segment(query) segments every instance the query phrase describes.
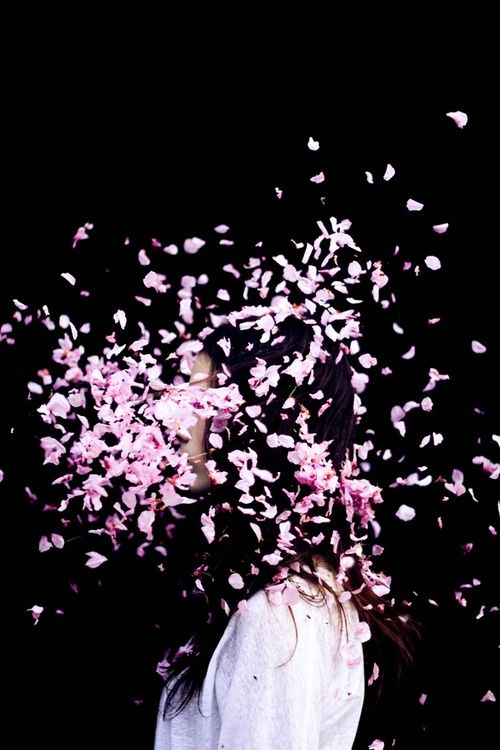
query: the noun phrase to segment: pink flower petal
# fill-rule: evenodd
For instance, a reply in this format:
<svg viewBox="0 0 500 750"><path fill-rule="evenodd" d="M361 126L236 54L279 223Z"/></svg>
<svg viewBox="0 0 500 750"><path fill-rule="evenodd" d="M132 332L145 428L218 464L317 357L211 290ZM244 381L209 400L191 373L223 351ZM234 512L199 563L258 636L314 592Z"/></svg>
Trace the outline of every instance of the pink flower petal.
<svg viewBox="0 0 500 750"><path fill-rule="evenodd" d="M480 342L474 339L471 343L471 348L474 353L478 354L485 353L487 350L486 346L484 345Z"/></svg>
<svg viewBox="0 0 500 750"><path fill-rule="evenodd" d="M314 140L311 136L308 141L307 146L311 151L315 151L319 150L320 146L319 142Z"/></svg>
<svg viewBox="0 0 500 750"><path fill-rule="evenodd" d="M413 358L414 358L416 350L415 346L411 346L409 350L402 355L402 359L409 360Z"/></svg>
<svg viewBox="0 0 500 750"><path fill-rule="evenodd" d="M435 256L430 255L425 258L424 262L427 267L432 270L439 270L441 267L441 262L439 258Z"/></svg>
<svg viewBox="0 0 500 750"><path fill-rule="evenodd" d="M424 204L417 201L413 199L408 199L406 206L409 211L420 211L424 208Z"/></svg>
<svg viewBox="0 0 500 750"><path fill-rule="evenodd" d="M385 181L389 181L395 175L395 171L394 167L390 164L387 164L386 169L383 176L383 180Z"/></svg>
<svg viewBox="0 0 500 750"><path fill-rule="evenodd" d="M43 553L47 551L53 547L52 543L48 540L47 536L42 536L40 539L38 548L39 552Z"/></svg>
<svg viewBox="0 0 500 750"><path fill-rule="evenodd" d="M494 694L491 690L488 690L482 698L481 697L481 702L496 702L496 698Z"/></svg>
<svg viewBox="0 0 500 750"><path fill-rule="evenodd" d="M92 551L86 553L89 558L85 564L88 567L93 569L98 567L102 564L107 561L106 557L96 552Z"/></svg>
<svg viewBox="0 0 500 750"><path fill-rule="evenodd" d="M411 521L415 517L416 513L415 509L403 503L396 512L395 515L401 520L405 522Z"/></svg>
<svg viewBox="0 0 500 750"><path fill-rule="evenodd" d="M140 265L143 266L149 266L151 263L150 259L145 250L141 249L138 254L138 260Z"/></svg>
<svg viewBox="0 0 500 750"><path fill-rule="evenodd" d="M244 582L240 574L238 573L234 573L229 576L228 581L231 586L236 589L240 589L244 588Z"/></svg>
<svg viewBox="0 0 500 750"><path fill-rule="evenodd" d="M206 244L205 241L197 237L192 237L194 238L189 238L184 241L183 247L185 252L189 254L195 254Z"/></svg>
<svg viewBox="0 0 500 750"><path fill-rule="evenodd" d="M321 172L316 175L310 178L310 181L317 184L324 182L325 178L325 176L323 172Z"/></svg>
<svg viewBox="0 0 500 750"><path fill-rule="evenodd" d="M76 280L74 276L72 274L68 273L61 273L61 277L65 279L69 283L74 286L76 282Z"/></svg>
<svg viewBox="0 0 500 750"><path fill-rule="evenodd" d="M468 118L467 114L461 111L450 112L446 113L446 116L451 118L461 130L468 122Z"/></svg>
<svg viewBox="0 0 500 750"><path fill-rule="evenodd" d="M443 234L444 233L448 230L450 224L446 223L441 223L443 224L437 224L432 226L433 231L439 234Z"/></svg>
<svg viewBox="0 0 500 750"><path fill-rule="evenodd" d="M211 432L209 438L209 444L213 446L213 447L217 449L221 449L223 445L223 441L221 435L217 433L213 432Z"/></svg>
<svg viewBox="0 0 500 750"><path fill-rule="evenodd" d="M33 605L33 607L27 609L27 611L31 612L32 614L33 619L36 625L40 616L44 610L44 607L37 605Z"/></svg>

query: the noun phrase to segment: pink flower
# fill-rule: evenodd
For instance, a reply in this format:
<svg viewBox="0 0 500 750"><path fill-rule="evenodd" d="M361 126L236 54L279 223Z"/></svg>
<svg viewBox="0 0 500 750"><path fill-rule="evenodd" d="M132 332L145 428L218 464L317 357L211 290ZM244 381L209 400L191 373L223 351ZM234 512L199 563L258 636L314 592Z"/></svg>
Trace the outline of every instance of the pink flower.
<svg viewBox="0 0 500 750"><path fill-rule="evenodd" d="M466 113L459 111L450 112L446 113L446 116L452 119L459 128L461 129L466 125L468 121L468 117Z"/></svg>
<svg viewBox="0 0 500 750"><path fill-rule="evenodd" d="M93 568L93 569L98 567L108 560L107 558L99 553L94 551L86 553L89 559L85 563L87 567Z"/></svg>

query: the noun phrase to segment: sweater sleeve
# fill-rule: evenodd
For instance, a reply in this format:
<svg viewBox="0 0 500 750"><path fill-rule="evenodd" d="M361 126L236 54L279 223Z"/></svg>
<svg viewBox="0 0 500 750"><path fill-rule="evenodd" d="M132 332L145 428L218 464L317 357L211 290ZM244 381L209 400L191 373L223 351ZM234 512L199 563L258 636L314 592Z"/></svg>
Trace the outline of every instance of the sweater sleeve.
<svg viewBox="0 0 500 750"><path fill-rule="evenodd" d="M308 613L313 608L301 601L292 607L297 627L297 643L293 618L287 605L274 605L268 601L264 591L249 599L249 611L238 614L234 637L221 656L216 682L221 716L221 728L217 750L314 750L319 747L321 725L322 695L324 689L326 664L329 657L319 626L323 624L324 616L318 612Z"/></svg>

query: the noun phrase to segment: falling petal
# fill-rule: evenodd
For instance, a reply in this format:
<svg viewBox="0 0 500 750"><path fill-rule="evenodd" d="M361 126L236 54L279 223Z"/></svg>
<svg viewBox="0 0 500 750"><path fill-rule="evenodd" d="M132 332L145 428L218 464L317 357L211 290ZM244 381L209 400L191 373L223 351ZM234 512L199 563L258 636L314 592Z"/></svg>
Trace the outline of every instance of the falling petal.
<svg viewBox="0 0 500 750"><path fill-rule="evenodd" d="M450 112L446 113L446 116L451 118L461 130L468 122L468 118L467 114L461 111Z"/></svg>
<svg viewBox="0 0 500 750"><path fill-rule="evenodd" d="M471 343L471 348L474 353L478 354L485 353L487 350L486 346L485 346L480 342L474 339Z"/></svg>
<svg viewBox="0 0 500 750"><path fill-rule="evenodd" d="M47 536L42 536L40 539L38 548L39 552L43 553L47 551L52 548L52 543L48 540Z"/></svg>
<svg viewBox="0 0 500 750"><path fill-rule="evenodd" d="M32 613L32 614L33 619L35 623L36 625L40 616L44 610L44 607L38 605L34 605L33 607L27 609L27 611Z"/></svg>
<svg viewBox="0 0 500 750"><path fill-rule="evenodd" d="M113 315L113 319L115 323L119 324L122 329L124 329L126 325L127 321L126 315L124 311L123 310L119 310Z"/></svg>
<svg viewBox="0 0 500 750"><path fill-rule="evenodd" d="M481 697L481 702L496 702L496 698L494 694L491 690L488 690L482 698Z"/></svg>
<svg viewBox="0 0 500 750"><path fill-rule="evenodd" d="M431 398L429 397L424 397L424 398L421 403L421 407L423 411L427 412L431 411L433 407L433 403Z"/></svg>
<svg viewBox="0 0 500 750"><path fill-rule="evenodd" d="M443 234L444 233L448 230L450 224L446 223L441 223L443 224L437 224L432 226L433 231L439 234Z"/></svg>
<svg viewBox="0 0 500 750"><path fill-rule="evenodd" d="M195 254L206 244L205 241L197 237L192 237L194 238L189 238L184 241L183 247L185 252L189 254Z"/></svg>
<svg viewBox="0 0 500 750"><path fill-rule="evenodd" d="M307 144L308 148L312 151L317 151L320 147L319 141L315 141L312 137L310 137Z"/></svg>
<svg viewBox="0 0 500 750"><path fill-rule="evenodd" d="M411 346L409 350L402 355L402 359L409 360L414 358L416 350L415 346Z"/></svg>
<svg viewBox="0 0 500 750"><path fill-rule="evenodd" d="M383 180L385 181L389 181L395 175L395 171L394 167L390 164L388 163L386 167L386 169L383 176Z"/></svg>
<svg viewBox="0 0 500 750"><path fill-rule="evenodd" d="M61 277L65 279L69 283L74 286L76 282L76 280L74 276L72 274L68 273L61 273Z"/></svg>
<svg viewBox="0 0 500 750"><path fill-rule="evenodd" d="M143 266L149 266L151 262L149 257L144 249L141 249L138 254L138 260L140 265Z"/></svg>
<svg viewBox="0 0 500 750"><path fill-rule="evenodd" d="M323 172L321 172L316 175L310 178L310 181L317 184L324 182L325 178L325 176Z"/></svg>
<svg viewBox="0 0 500 750"><path fill-rule="evenodd" d="M108 560L106 557L96 552L92 551L86 553L89 558L85 564L88 568L96 568Z"/></svg>
<svg viewBox="0 0 500 750"><path fill-rule="evenodd" d="M426 266L430 269L433 270L439 270L441 267L441 263L440 259L435 256L430 255L426 257L424 261Z"/></svg>
<svg viewBox="0 0 500 750"><path fill-rule="evenodd" d="M412 212L417 211L421 211L425 205L413 199L408 199L406 205L407 209Z"/></svg>
<svg viewBox="0 0 500 750"><path fill-rule="evenodd" d="M415 509L403 503L396 512L395 515L401 520L405 522L410 521L415 517L416 513Z"/></svg>
<svg viewBox="0 0 500 750"><path fill-rule="evenodd" d="M244 586L244 582L240 574L238 573L234 573L229 576L228 581L231 586L235 589L242 589Z"/></svg>

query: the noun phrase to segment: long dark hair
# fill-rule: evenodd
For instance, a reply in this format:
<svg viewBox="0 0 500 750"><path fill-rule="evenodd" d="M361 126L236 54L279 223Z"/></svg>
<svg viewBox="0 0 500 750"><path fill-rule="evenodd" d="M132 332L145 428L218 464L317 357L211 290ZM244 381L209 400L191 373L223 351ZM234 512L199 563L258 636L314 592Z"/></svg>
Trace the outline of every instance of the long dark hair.
<svg viewBox="0 0 500 750"><path fill-rule="evenodd" d="M220 326L203 339L203 349L212 359L211 383L217 386L217 373L229 374L231 381L237 384L247 403L262 406L266 427L296 438L298 419L305 409L308 413L308 430L315 435L315 442L330 441L329 456L336 471L340 471L347 454L352 456L356 425L352 371L343 348L329 340L324 343L329 355L324 361L315 361L313 386L306 380L300 385L289 375L282 375L271 399L268 394L258 397L249 384L249 371L260 357L269 366L307 356L314 336L314 326L292 314L279 324L279 331L265 343L261 342L262 331L251 327L244 331L228 322ZM231 601L231 591L225 585L231 571L245 569L275 548L276 523L268 538L263 527L263 538L257 550L255 536L245 516L235 510L233 476L237 480L234 467L221 450L215 452L218 468L228 472L228 482L213 487L209 495L198 503L198 518L204 502L216 507L217 542L203 545L202 534L192 537L192 544L200 543L206 548L198 559L198 572L203 571L203 593L194 612L189 645L177 652L167 671L166 681L167 691L164 716L177 715L194 695L199 695L210 660L228 622L228 615L220 607L221 597L225 598L231 615L242 597L240 590ZM383 600L365 585L359 559L347 572L348 582L344 587L353 592L352 599L362 621L367 622L371 632L370 647L380 663L379 696L384 675L390 671L383 666L390 663L396 681L413 660L413 642L418 629L412 618L392 601ZM313 555L321 555L333 570L338 572L341 555L352 546L351 525L341 504L334 504L331 525L340 533L340 541L335 553L327 535L320 544L312 546L308 533L296 541L294 554L283 560L280 566L285 567L295 562L300 563L300 576L314 585L324 599L328 590L338 601L338 594L315 574ZM286 457L287 452L269 448L261 431L246 422L245 430L231 430L231 450L252 447L259 456L259 467L280 472L279 480L272 486L273 500L279 511L285 509L285 490L295 487L293 479L294 467ZM244 591L247 598L276 580L276 568L262 564L257 575L249 576ZM232 344L227 355L218 343L224 337ZM294 399L293 407L284 410L283 405L290 398ZM330 407L321 412L318 405L327 401ZM206 434L206 453L213 453ZM321 401L311 397L319 391L323 393Z"/></svg>

